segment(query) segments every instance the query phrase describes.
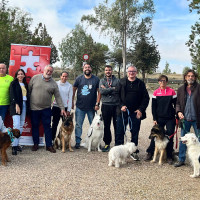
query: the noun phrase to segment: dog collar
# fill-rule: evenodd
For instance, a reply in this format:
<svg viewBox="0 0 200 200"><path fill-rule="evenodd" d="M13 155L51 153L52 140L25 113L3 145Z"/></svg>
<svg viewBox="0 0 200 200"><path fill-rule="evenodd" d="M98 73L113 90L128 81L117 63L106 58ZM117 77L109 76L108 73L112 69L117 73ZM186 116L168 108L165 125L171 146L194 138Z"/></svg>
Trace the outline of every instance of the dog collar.
<svg viewBox="0 0 200 200"><path fill-rule="evenodd" d="M14 140L14 136L12 132L12 129L10 128L7 129L8 133L8 134L10 138L12 143Z"/></svg>

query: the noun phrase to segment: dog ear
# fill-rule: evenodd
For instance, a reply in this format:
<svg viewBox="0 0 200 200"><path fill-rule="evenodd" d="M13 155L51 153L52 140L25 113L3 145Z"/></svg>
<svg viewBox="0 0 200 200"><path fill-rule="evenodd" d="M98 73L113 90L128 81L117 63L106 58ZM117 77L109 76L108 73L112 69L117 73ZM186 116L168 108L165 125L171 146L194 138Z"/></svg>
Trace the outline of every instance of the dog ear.
<svg viewBox="0 0 200 200"><path fill-rule="evenodd" d="M100 114L100 120L103 121L102 114Z"/></svg>

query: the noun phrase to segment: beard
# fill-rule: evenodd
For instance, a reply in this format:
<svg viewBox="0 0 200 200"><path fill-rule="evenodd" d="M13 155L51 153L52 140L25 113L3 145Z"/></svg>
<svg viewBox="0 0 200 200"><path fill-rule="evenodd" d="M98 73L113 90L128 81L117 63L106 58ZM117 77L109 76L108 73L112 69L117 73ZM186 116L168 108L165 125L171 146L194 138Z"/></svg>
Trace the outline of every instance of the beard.
<svg viewBox="0 0 200 200"><path fill-rule="evenodd" d="M49 79L53 76L51 75L43 74L44 78Z"/></svg>
<svg viewBox="0 0 200 200"><path fill-rule="evenodd" d="M195 80L187 80L187 84L190 85L194 84Z"/></svg>
<svg viewBox="0 0 200 200"><path fill-rule="evenodd" d="M84 70L84 74L87 76L90 76L91 75L91 71L87 70L85 72Z"/></svg>

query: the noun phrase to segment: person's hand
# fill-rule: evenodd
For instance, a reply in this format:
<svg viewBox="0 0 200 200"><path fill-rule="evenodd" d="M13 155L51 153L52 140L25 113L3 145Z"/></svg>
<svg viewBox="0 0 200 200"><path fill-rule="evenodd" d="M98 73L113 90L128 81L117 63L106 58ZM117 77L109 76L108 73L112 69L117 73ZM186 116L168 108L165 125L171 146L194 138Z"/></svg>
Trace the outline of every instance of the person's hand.
<svg viewBox="0 0 200 200"><path fill-rule="evenodd" d="M122 106L121 109L121 111L126 112L127 108L126 106Z"/></svg>
<svg viewBox="0 0 200 200"><path fill-rule="evenodd" d="M18 104L16 104L16 113L19 114L20 114L20 108Z"/></svg>
<svg viewBox="0 0 200 200"><path fill-rule="evenodd" d="M182 112L179 112L178 115L179 119L184 119L184 116Z"/></svg>
<svg viewBox="0 0 200 200"><path fill-rule="evenodd" d="M158 124L156 120L153 121L154 125L157 125Z"/></svg>
<svg viewBox="0 0 200 200"><path fill-rule="evenodd" d="M101 88L105 89L106 87L103 85L101 85Z"/></svg>
<svg viewBox="0 0 200 200"><path fill-rule="evenodd" d="M61 114L61 116L65 116L66 118L67 114L65 110L61 110L60 116Z"/></svg>
<svg viewBox="0 0 200 200"><path fill-rule="evenodd" d="M99 106L97 105L95 105L95 111L99 110Z"/></svg>
<svg viewBox="0 0 200 200"><path fill-rule="evenodd" d="M140 110L136 110L135 112L136 114L136 118L139 119L142 117L142 114Z"/></svg>

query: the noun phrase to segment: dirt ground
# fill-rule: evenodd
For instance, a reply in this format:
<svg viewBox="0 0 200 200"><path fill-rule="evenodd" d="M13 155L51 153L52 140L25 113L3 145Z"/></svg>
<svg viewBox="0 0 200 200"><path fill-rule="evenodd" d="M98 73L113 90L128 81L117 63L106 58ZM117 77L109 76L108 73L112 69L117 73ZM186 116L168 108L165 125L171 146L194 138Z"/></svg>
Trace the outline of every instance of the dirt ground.
<svg viewBox="0 0 200 200"><path fill-rule="evenodd" d="M30 147L27 146L23 148L23 152L16 156L11 156L11 148L9 148L8 153L11 162L8 163L7 167L0 165L0 200L49 200L121 200L156 200L161 199L168 200L172 199L185 200L195 200L199 199L200 193L200 178L193 179L188 176L193 173L192 167L188 164L180 168L176 168L172 165L166 163L161 166L156 163L152 164L144 161L145 153L150 141L148 138L152 124L151 108L150 103L147 112L147 119L142 121L139 139L140 161L134 161L128 158L128 163L119 168L108 167L108 153L98 152L92 152L88 153L86 149L74 150L74 152L69 152L63 153L59 150L54 154L47 152L43 146L36 152L32 152ZM89 126L86 118L84 125L83 138L85 137ZM73 134L73 146L74 144L74 132ZM127 132L129 136L131 135Z"/></svg>

